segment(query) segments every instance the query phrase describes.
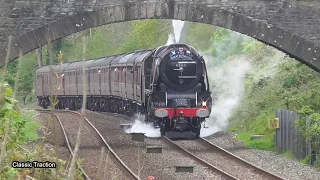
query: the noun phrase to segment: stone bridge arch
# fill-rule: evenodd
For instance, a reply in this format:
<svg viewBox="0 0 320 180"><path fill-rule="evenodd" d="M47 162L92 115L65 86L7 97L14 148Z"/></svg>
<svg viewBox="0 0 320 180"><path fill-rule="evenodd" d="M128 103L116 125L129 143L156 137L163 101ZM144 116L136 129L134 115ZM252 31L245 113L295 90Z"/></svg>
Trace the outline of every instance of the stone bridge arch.
<svg viewBox="0 0 320 180"><path fill-rule="evenodd" d="M147 19L173 19L210 24L232 30L247 35L272 46L284 52L317 71L320 72L320 10L320 4L312 1L306 1L286 0L282 1L254 0L199 0L195 1L187 0L148 0L144 1L138 0L133 1L101 0L59 0L55 3L51 1L49 2L38 2L37 0L28 3L14 2L13 7L11 2L0 2L1 5L5 4L10 8L3 14L11 19L2 30L2 34L0 38L0 68L5 64L5 57L7 53L7 44L8 40L6 35L13 34L13 38L9 60L12 61L18 58L20 49L24 55L25 54L47 43L80 31L99 26L113 23L136 20ZM0 21L2 27L4 23Z"/></svg>

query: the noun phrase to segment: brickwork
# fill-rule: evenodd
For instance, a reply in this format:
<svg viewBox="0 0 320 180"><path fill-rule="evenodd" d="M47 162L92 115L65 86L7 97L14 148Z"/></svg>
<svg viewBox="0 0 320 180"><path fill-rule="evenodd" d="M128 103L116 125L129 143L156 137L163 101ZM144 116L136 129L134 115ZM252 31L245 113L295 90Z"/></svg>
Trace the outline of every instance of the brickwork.
<svg viewBox="0 0 320 180"><path fill-rule="evenodd" d="M320 2L311 0L144 0L39 0L0 0L0 67L4 65L5 57L7 53L7 42L10 34L14 37L13 44L11 48L10 61L17 59L20 49L24 54L33 50L46 43L86 29L111 23L141 19L177 19L189 21L205 23L227 28L255 38L279 49L316 70L320 72Z"/></svg>

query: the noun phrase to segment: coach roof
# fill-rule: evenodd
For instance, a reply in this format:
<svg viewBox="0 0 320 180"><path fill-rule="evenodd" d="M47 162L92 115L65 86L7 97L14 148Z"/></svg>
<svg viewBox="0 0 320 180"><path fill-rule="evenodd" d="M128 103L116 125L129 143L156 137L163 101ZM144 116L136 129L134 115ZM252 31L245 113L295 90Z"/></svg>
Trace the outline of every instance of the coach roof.
<svg viewBox="0 0 320 180"><path fill-rule="evenodd" d="M53 68L53 72L63 72L64 70L70 63L65 63L63 64L55 65Z"/></svg>
<svg viewBox="0 0 320 180"><path fill-rule="evenodd" d="M110 56L112 57L105 57L95 60L91 65L91 67L104 67L109 66L111 61L112 61L113 58L114 60L114 56Z"/></svg>
<svg viewBox="0 0 320 180"><path fill-rule="evenodd" d="M36 74L41 73L48 73L50 71L50 67L48 66L44 66L36 70Z"/></svg>
<svg viewBox="0 0 320 180"><path fill-rule="evenodd" d="M149 55L151 51L143 51L138 53L140 53L140 55L135 59L135 63L139 63L143 61L147 55Z"/></svg>
<svg viewBox="0 0 320 180"><path fill-rule="evenodd" d="M123 57L119 60L119 64L124 64L125 65L126 64L128 59L135 54L133 53L129 53L131 54L128 54Z"/></svg>
<svg viewBox="0 0 320 180"><path fill-rule="evenodd" d="M64 71L65 67L66 67L71 63L66 63L62 64L54 65L51 66L52 70L52 72L60 72ZM50 71L50 66L44 66L36 70L37 75L39 73L49 73Z"/></svg>
<svg viewBox="0 0 320 180"><path fill-rule="evenodd" d="M70 63L70 65L65 68L65 71L76 70L81 69L83 68L83 64L87 70L88 69L94 60L89 60L87 61L81 62L83 61L74 62Z"/></svg>
<svg viewBox="0 0 320 180"><path fill-rule="evenodd" d="M76 70L80 68L82 68L82 62L71 62L65 69L65 71Z"/></svg>
<svg viewBox="0 0 320 180"><path fill-rule="evenodd" d="M121 59L122 58L128 54L121 54L123 55L116 56L111 62L111 66L116 66L120 63L119 62Z"/></svg>

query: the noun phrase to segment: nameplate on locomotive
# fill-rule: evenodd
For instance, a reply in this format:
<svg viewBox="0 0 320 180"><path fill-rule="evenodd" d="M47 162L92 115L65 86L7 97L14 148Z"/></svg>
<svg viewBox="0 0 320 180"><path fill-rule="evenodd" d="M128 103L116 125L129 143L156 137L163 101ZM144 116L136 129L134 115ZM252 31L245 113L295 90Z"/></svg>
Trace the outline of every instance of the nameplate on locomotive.
<svg viewBox="0 0 320 180"><path fill-rule="evenodd" d="M188 99L174 99L174 102L176 107L180 107L189 106L189 102Z"/></svg>

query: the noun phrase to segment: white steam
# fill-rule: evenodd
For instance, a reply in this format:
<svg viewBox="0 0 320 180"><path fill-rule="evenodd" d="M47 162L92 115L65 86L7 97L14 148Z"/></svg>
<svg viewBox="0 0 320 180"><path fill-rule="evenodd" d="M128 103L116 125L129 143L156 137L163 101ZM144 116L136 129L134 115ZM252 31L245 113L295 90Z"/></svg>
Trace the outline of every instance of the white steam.
<svg viewBox="0 0 320 180"><path fill-rule="evenodd" d="M178 43L180 42L180 40L182 29L184 25L185 22L180 20L172 20L173 28L174 30L175 42Z"/></svg>
<svg viewBox="0 0 320 180"><path fill-rule="evenodd" d="M208 74L213 95L213 105L210 117L207 121L209 126L216 126L220 128L225 128L228 124L228 119L231 115L240 102L244 94L245 86L245 75L251 70L251 66L249 62L245 57L241 57L237 56L232 59L226 63L223 67L219 67L215 68L215 67L208 69ZM208 60L210 60L210 57L204 57Z"/></svg>
<svg viewBox="0 0 320 180"><path fill-rule="evenodd" d="M179 43L180 41L181 33L184 26L184 23L186 22L179 20L172 20L173 31L173 35L172 33L169 34L167 43L166 45L174 44L175 43Z"/></svg>
<svg viewBox="0 0 320 180"><path fill-rule="evenodd" d="M211 135L221 130L219 127L215 126L206 126L206 128L201 127L203 128L201 128L200 137L206 137Z"/></svg>
<svg viewBox="0 0 320 180"><path fill-rule="evenodd" d="M168 39L166 45L174 44L175 42L174 35L173 34L169 34Z"/></svg>
<svg viewBox="0 0 320 180"><path fill-rule="evenodd" d="M133 123L131 128L125 130L126 133L144 133L146 137L161 137L160 130L153 127L153 123L145 123L144 118L146 117L143 115L135 115L135 122Z"/></svg>

